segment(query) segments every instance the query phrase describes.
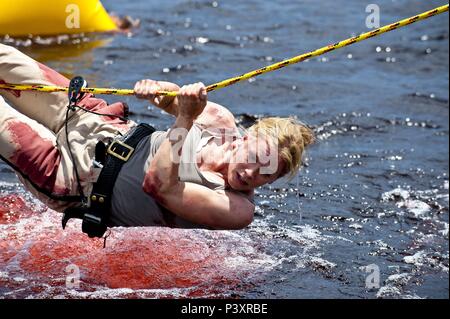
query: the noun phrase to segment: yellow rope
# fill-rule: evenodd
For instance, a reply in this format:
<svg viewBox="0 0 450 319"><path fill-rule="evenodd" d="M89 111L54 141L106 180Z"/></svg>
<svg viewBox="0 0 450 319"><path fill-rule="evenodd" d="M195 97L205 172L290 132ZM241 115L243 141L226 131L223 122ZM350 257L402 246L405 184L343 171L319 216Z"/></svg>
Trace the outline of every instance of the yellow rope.
<svg viewBox="0 0 450 319"><path fill-rule="evenodd" d="M241 81L288 66L292 64L298 63L310 58L319 56L329 52L391 31L445 12L449 11L449 4L442 6L412 17L382 27L347 39L295 57L258 69L236 77L232 78L207 86L207 92L226 87ZM67 92L69 88L53 86L30 85L0 84L0 89L10 89L22 91L59 92ZM118 95L135 95L134 90L124 89L90 88L83 88L82 92L95 94ZM159 95L172 96L176 96L178 92L170 92L163 91L156 93Z"/></svg>

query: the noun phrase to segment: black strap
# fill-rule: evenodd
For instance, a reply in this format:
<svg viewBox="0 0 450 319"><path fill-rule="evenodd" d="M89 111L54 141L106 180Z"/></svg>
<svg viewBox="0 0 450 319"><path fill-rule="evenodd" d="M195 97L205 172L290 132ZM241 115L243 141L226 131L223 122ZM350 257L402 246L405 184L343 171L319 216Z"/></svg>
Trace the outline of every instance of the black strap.
<svg viewBox="0 0 450 319"><path fill-rule="evenodd" d="M134 153L135 148L142 139L151 135L156 130L151 126L144 123L131 130L125 137L123 141L119 140L113 141L108 148L107 153L106 161L97 181L93 186L92 192L90 196L90 206L86 207L70 208L65 211L62 223L64 229L69 219L74 218L78 218L83 219L82 228L83 232L87 233L90 238L97 237L102 238L107 229L107 224L111 209L111 199L115 182L123 165L129 160Z"/></svg>

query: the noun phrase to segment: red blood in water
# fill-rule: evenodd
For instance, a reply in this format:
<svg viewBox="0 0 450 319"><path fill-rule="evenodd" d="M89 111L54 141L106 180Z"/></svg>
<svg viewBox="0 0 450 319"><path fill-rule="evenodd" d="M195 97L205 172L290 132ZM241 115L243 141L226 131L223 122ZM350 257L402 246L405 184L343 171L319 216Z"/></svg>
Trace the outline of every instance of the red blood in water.
<svg viewBox="0 0 450 319"><path fill-rule="evenodd" d="M8 195L6 196L0 196L0 224L13 223L17 221L22 217L29 216L33 214L33 213L26 205L24 200L20 196L14 195Z"/></svg>
<svg viewBox="0 0 450 319"><path fill-rule="evenodd" d="M26 218L32 215L33 211L27 206L25 202L20 196L16 195L9 195L5 196L0 196L0 226L3 225L13 224L17 222L22 218ZM6 238L5 238L2 230L0 234L0 272L3 268L3 265L16 255L16 251L14 245L12 245L12 242L17 239L16 234L6 234Z"/></svg>
<svg viewBox="0 0 450 319"><path fill-rule="evenodd" d="M80 292L85 293L94 293L100 289L101 293L92 297L108 298L116 288L129 288L120 296L129 298L142 297L210 297L230 293L237 289L243 289L242 283L261 274L261 256L265 256L254 248L250 243L240 236L226 232L215 232L200 230L181 230L166 228L114 228L111 235L107 240L107 247L103 249L103 239L90 239L82 233L79 221L71 221L65 232L60 229L60 214L52 211L41 213L34 213L20 197L11 195L0 197L1 222L0 226L0 286L19 292L13 297L53 297L57 296L78 297L68 293L66 287L66 277L71 274L66 267L75 265L80 271ZM15 217L6 217L6 212L13 212ZM7 280L1 274L7 271ZM18 282L12 278L20 278Z"/></svg>

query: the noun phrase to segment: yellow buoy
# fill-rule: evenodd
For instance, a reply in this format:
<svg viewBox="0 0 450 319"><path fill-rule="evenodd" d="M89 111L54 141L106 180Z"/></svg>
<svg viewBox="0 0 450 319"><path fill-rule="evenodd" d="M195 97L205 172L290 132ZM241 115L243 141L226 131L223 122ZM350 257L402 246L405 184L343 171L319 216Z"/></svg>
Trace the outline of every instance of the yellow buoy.
<svg viewBox="0 0 450 319"><path fill-rule="evenodd" d="M74 34L80 33L113 31L117 29L116 25L108 14L99 0L2 0L0 3L0 35L18 36L39 35Z"/></svg>

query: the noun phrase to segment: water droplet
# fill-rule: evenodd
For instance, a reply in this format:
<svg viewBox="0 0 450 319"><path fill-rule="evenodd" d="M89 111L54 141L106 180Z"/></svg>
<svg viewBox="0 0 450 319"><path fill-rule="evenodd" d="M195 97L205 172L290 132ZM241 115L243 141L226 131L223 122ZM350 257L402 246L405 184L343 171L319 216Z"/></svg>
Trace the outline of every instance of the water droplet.
<svg viewBox="0 0 450 319"><path fill-rule="evenodd" d="M383 49L379 46L377 47L376 48L376 52L381 52L382 50Z"/></svg>
<svg viewBox="0 0 450 319"><path fill-rule="evenodd" d="M170 71L170 69L168 68L163 68L162 72L165 73L169 73Z"/></svg>
<svg viewBox="0 0 450 319"><path fill-rule="evenodd" d="M391 48L390 47L386 47L385 51L388 53L391 52Z"/></svg>
<svg viewBox="0 0 450 319"><path fill-rule="evenodd" d="M347 57L348 59L352 59L353 57L353 55L352 54L348 54Z"/></svg>
<svg viewBox="0 0 450 319"><path fill-rule="evenodd" d="M209 42L209 39L204 37L198 37L197 39L196 37L196 42L201 44L205 44Z"/></svg>

